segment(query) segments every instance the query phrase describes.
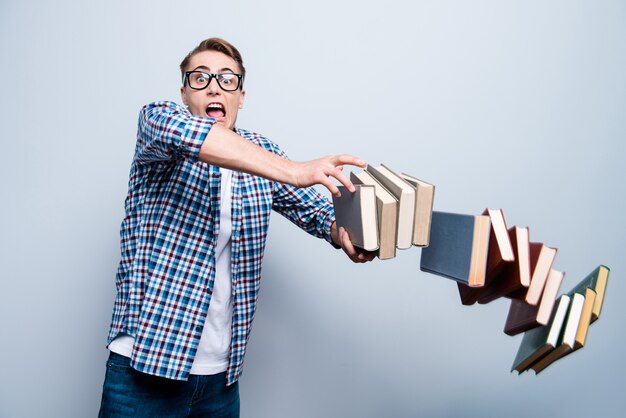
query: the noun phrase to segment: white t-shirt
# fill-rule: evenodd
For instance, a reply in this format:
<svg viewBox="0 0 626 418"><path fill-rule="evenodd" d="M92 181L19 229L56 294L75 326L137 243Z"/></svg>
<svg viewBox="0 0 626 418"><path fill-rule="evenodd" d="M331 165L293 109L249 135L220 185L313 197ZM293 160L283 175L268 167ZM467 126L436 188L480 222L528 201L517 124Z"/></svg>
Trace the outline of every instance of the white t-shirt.
<svg viewBox="0 0 626 418"><path fill-rule="evenodd" d="M231 208L231 184L232 174L231 170L220 168L221 174L220 224L215 252L216 268L212 296L198 348L190 373L198 375L208 375L220 373L226 370L228 365L232 335L232 318L233 310L231 292L231 239L232 231ZM131 357L134 338L128 335L119 335L108 347L111 351L127 357Z"/></svg>

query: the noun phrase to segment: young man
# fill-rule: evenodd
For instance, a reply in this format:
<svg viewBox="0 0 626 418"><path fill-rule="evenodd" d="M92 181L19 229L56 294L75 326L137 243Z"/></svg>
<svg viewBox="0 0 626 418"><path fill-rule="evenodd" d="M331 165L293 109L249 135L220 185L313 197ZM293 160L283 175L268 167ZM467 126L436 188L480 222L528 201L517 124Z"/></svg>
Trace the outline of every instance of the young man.
<svg viewBox="0 0 626 418"><path fill-rule="evenodd" d="M176 417L180 416L239 417L238 381L255 310L261 275L261 265L271 209L281 213L307 232L342 248L354 263L370 261L374 255L353 247L346 232L337 230L331 203L308 186L321 183L334 194L338 192L332 177L353 191L353 186L342 172L343 165L365 166L364 162L350 155L334 155L306 162L291 162L274 143L258 134L235 127L238 111L243 107L245 68L240 54L230 43L218 38L210 38L200 43L181 63L182 80L181 97L186 108L171 102L157 102L145 106L140 113L136 149L131 168L125 218L121 227L121 260L116 278L117 291L108 342L111 353L107 365L100 413L101 417Z"/></svg>

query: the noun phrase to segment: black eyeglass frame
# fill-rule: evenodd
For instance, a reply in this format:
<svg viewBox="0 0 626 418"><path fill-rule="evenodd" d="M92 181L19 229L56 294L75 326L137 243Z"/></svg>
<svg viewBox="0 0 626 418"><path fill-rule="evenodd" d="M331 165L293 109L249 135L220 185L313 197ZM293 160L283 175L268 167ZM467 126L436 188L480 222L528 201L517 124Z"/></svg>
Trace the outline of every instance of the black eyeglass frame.
<svg viewBox="0 0 626 418"><path fill-rule="evenodd" d="M215 78L219 87L223 90L229 92L237 91L238 89L242 88L244 78L242 74L230 73L226 73L216 74L200 71L194 70L196 71L188 71L184 73L183 81L183 85L186 83L191 89L196 90L204 90L210 85L211 81ZM205 75L209 77L209 79L205 86L201 88L192 87L189 81L189 76L194 73L199 73ZM237 77L237 87L231 90L228 90L221 85L218 78L224 75L232 75Z"/></svg>

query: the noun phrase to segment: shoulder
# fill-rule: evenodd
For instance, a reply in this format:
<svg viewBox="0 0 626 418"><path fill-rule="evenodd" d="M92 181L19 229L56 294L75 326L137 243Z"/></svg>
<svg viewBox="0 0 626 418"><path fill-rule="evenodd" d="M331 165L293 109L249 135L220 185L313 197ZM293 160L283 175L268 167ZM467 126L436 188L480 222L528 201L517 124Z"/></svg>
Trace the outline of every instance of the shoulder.
<svg viewBox="0 0 626 418"><path fill-rule="evenodd" d="M190 115L190 113L187 108L176 103L172 101L155 101L147 104L142 107L141 112L142 114L156 112L174 113Z"/></svg>

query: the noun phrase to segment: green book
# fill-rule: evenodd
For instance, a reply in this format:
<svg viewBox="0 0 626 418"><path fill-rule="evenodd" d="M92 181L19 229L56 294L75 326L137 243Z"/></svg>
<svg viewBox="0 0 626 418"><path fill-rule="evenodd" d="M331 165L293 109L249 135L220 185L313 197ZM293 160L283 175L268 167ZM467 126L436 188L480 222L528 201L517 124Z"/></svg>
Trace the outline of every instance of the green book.
<svg viewBox="0 0 626 418"><path fill-rule="evenodd" d="M601 311L608 281L610 270L607 266L600 265L587 276L568 293L571 297L574 293L585 294L585 289L589 288L595 291L596 295L595 301L592 308L591 317L591 321L592 323L599 318Z"/></svg>
<svg viewBox="0 0 626 418"><path fill-rule="evenodd" d="M530 366L537 374L559 359L571 353L576 349L578 332L581 322L585 321L583 315L585 300L585 296L576 292L572 297L569 308L557 346L536 362ZM592 295L593 291L589 290Z"/></svg>
<svg viewBox="0 0 626 418"><path fill-rule="evenodd" d="M551 319L548 325L535 328L525 332L512 367L511 371L515 370L520 374L528 369L539 360L552 351L557 346L569 306L570 298L568 295L561 295L554 307Z"/></svg>

